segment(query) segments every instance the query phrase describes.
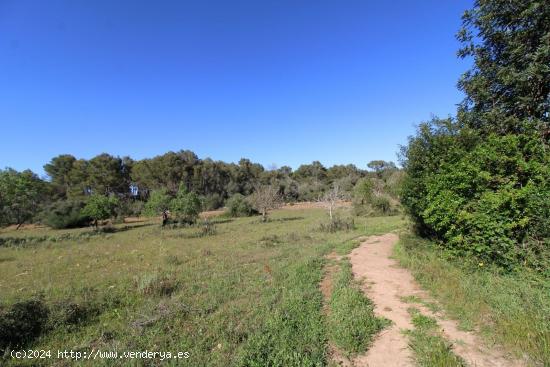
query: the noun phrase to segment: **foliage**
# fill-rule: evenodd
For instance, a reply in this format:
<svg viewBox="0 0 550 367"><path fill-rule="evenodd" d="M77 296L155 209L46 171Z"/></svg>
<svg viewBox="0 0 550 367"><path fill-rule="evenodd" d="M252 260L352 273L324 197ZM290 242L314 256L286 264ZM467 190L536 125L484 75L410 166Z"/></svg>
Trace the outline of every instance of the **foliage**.
<svg viewBox="0 0 550 367"><path fill-rule="evenodd" d="M98 226L98 221L108 219L113 217L115 213L116 208L119 203L118 199L113 196L107 196L96 194L92 194L88 199L82 211L82 215L92 218L97 229Z"/></svg>
<svg viewBox="0 0 550 367"><path fill-rule="evenodd" d="M44 182L39 179L35 174L29 171L18 172L12 169L0 170L0 225L18 224L18 226L30 220L34 217L38 210L40 202L44 200L46 190Z"/></svg>
<svg viewBox="0 0 550 367"><path fill-rule="evenodd" d="M49 312L49 310L41 299L33 299L15 303L7 311L0 311L0 352L4 352L7 348L18 348L36 339L45 330Z"/></svg>
<svg viewBox="0 0 550 367"><path fill-rule="evenodd" d="M381 177L384 171L391 170L395 170L396 168L395 164L393 162L389 162L382 160L373 160L373 161L368 162L367 167L371 169L380 177Z"/></svg>
<svg viewBox="0 0 550 367"><path fill-rule="evenodd" d="M199 197L194 193L188 191L182 183L177 193L175 198L171 200L170 205L170 209L176 220L182 223L190 224L195 223L198 217L201 210L201 203Z"/></svg>
<svg viewBox="0 0 550 367"><path fill-rule="evenodd" d="M219 194L218 193L214 193L209 195L203 196L200 197L202 210L206 211L219 209L219 208L223 207L224 202L224 198Z"/></svg>
<svg viewBox="0 0 550 367"><path fill-rule="evenodd" d="M534 1L510 2L499 0L480 0L463 17L463 28L458 35L464 46L459 52L460 56L474 56L474 66L463 77L459 84L466 96L455 119L434 119L419 126L417 133L402 150L402 159L406 174L403 184L402 202L413 220L418 233L436 238L456 255L474 256L485 262L493 262L510 270L520 267L527 266L543 271L550 252L550 241L547 230L548 206L550 199L550 168L548 96L550 89L550 27L547 21L550 14L550 5Z"/></svg>
<svg viewBox="0 0 550 367"><path fill-rule="evenodd" d="M508 134L526 133L532 126L549 129L550 91L550 7L549 2L532 0L522 1L492 0L477 0L473 9L463 14L463 26L457 37L463 44L457 55L461 57L473 57L473 67L462 76L458 86L467 94L460 109L472 113L464 121L469 126L484 133Z"/></svg>
<svg viewBox="0 0 550 367"><path fill-rule="evenodd" d="M152 191L150 195L148 200L144 206L143 214L150 217L157 216L170 208L170 204L171 198L167 193L167 189L160 189Z"/></svg>
<svg viewBox="0 0 550 367"><path fill-rule="evenodd" d="M42 222L47 225L55 229L68 228L73 228L86 226L90 222L91 218L85 215L83 215L82 210L85 205L82 201L61 200L53 203L45 208L42 215Z"/></svg>
<svg viewBox="0 0 550 367"><path fill-rule="evenodd" d="M226 205L226 212L232 217L237 217L250 216L258 213L253 208L249 201L241 194L237 193L227 200Z"/></svg>
<svg viewBox="0 0 550 367"><path fill-rule="evenodd" d="M364 178L360 179L355 186L353 192L353 198L352 202L355 215L392 215L399 212L399 199L397 193L401 184L401 177L396 177L401 175L401 171L395 170L390 173L384 172L379 177Z"/></svg>

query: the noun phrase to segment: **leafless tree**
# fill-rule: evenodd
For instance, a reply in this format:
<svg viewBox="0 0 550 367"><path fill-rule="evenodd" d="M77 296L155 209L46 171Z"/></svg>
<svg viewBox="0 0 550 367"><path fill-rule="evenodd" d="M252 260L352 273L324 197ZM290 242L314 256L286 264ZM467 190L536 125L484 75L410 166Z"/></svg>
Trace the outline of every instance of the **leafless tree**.
<svg viewBox="0 0 550 367"><path fill-rule="evenodd" d="M271 210L279 208L282 204L281 196L278 191L274 186L270 185L262 185L256 187L254 192L249 196L250 203L254 209L261 213L263 222L266 222L268 213Z"/></svg>
<svg viewBox="0 0 550 367"><path fill-rule="evenodd" d="M334 184L331 189L326 192L322 195L318 201L327 209L331 223L333 220L334 211L338 203L346 198L345 192L343 192L338 184Z"/></svg>

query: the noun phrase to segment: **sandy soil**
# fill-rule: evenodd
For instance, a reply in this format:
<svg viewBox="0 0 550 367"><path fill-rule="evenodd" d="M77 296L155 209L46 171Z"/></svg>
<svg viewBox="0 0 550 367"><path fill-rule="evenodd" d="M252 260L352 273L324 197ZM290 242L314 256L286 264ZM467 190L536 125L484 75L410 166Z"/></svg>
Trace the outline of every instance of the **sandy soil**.
<svg viewBox="0 0 550 367"><path fill-rule="evenodd" d="M364 242L350 254L353 272L355 277L363 280L363 289L367 295L375 303L375 313L393 321L393 325L383 331L379 336L366 354L358 356L352 363L356 366L383 367L414 366L412 351L408 347L408 340L401 330L412 328L411 318L407 310L411 306L418 308L423 314L434 317L443 330L444 336L453 343L453 351L464 359L470 366L485 367L509 367L524 366L525 364L505 358L502 352L496 349L486 347L474 333L459 330L457 322L446 318L440 313L436 314L420 304L413 304L402 301L400 297L415 296L429 302L434 302L427 293L419 287L408 270L399 267L396 261L390 258L392 250L398 239L397 235L390 233L385 235L371 237Z"/></svg>

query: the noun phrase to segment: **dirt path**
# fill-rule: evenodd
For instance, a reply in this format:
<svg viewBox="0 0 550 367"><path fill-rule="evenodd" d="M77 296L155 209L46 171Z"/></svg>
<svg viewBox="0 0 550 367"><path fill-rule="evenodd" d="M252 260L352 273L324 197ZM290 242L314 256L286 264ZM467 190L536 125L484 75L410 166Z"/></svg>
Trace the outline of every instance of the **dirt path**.
<svg viewBox="0 0 550 367"><path fill-rule="evenodd" d="M433 302L429 295L419 287L408 270L399 267L396 261L390 258L393 247L397 242L398 236L392 233L381 236L370 237L350 254L350 259L354 276L358 279L364 279L364 290L367 295L375 304L375 313L393 321L393 325L383 331L365 355L358 356L354 361L354 366L383 367L389 367L414 366L412 351L408 348L408 340L401 330L413 328L407 308L413 306L420 310L423 314L434 317L442 328L446 338L453 343L453 351L467 362L471 367L514 367L525 366L521 362L507 360L498 350L485 348L475 334L459 330L456 321L445 319L440 313L436 314L420 304L413 304L403 301L401 297L414 296L428 302Z"/></svg>

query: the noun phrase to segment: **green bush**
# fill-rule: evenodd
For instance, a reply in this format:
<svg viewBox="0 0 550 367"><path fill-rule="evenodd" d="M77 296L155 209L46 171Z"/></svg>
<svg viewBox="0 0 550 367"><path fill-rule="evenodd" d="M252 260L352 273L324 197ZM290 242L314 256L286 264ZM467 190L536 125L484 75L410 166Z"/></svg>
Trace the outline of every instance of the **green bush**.
<svg viewBox="0 0 550 367"><path fill-rule="evenodd" d="M57 201L46 207L42 215L42 222L51 227L57 229L82 227L87 226L92 219L82 213L82 209L84 206L84 202L78 201Z"/></svg>
<svg viewBox="0 0 550 367"><path fill-rule="evenodd" d="M339 231L350 231L355 229L355 223L353 218L348 218L344 219L336 216L333 219L326 222L320 223L319 230L323 232L327 232L331 233Z"/></svg>
<svg viewBox="0 0 550 367"><path fill-rule="evenodd" d="M448 247L457 254L467 254L511 268L519 264L524 264L531 258L530 251L540 251L545 249L528 248L523 244L533 241L545 241L548 237L547 222L548 203L550 196L545 189L550 173L550 159L541 148L528 143L530 136L515 135L497 136L493 135L468 152L462 152L462 158L442 164L437 173L426 178L425 195L417 201L423 209L418 214L424 224L437 237L443 239Z"/></svg>
<svg viewBox="0 0 550 367"><path fill-rule="evenodd" d="M234 217L240 217L249 216L257 214L257 211L253 209L250 203L246 199L243 195L237 193L227 200L226 206L227 210L226 211L229 216Z"/></svg>
<svg viewBox="0 0 550 367"><path fill-rule="evenodd" d="M392 213L393 209L389 198L385 196L379 195L381 196L374 196L372 199L371 204L374 210L377 214L387 215Z"/></svg>
<svg viewBox="0 0 550 367"><path fill-rule="evenodd" d="M6 311L0 312L0 353L9 348L18 348L27 344L40 336L44 332L48 319L49 311L47 307L41 299L33 299L15 303Z"/></svg>
<svg viewBox="0 0 550 367"><path fill-rule="evenodd" d="M82 214L89 217L93 220L97 229L98 225L98 221L107 219L111 218L115 215L117 206L120 204L117 198L113 196L107 196L95 194L88 198L85 206L82 210Z"/></svg>
<svg viewBox="0 0 550 367"><path fill-rule="evenodd" d="M162 212L169 209L170 205L170 198L168 194L166 189L159 189L161 190L156 190L151 193L149 200L145 203L143 213L147 216L151 217L155 216L159 216Z"/></svg>
<svg viewBox="0 0 550 367"><path fill-rule="evenodd" d="M204 211L214 210L218 209L222 207L224 203L224 199L223 198L220 194L214 193L214 194L203 196L199 199L201 199L201 206Z"/></svg>
<svg viewBox="0 0 550 367"><path fill-rule="evenodd" d="M171 212L175 217L176 221L187 224L191 224L195 223L200 213L201 209L201 203L199 197L194 193L187 191L184 185L181 185L178 192L176 196L170 203L170 208Z"/></svg>

